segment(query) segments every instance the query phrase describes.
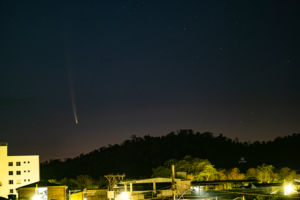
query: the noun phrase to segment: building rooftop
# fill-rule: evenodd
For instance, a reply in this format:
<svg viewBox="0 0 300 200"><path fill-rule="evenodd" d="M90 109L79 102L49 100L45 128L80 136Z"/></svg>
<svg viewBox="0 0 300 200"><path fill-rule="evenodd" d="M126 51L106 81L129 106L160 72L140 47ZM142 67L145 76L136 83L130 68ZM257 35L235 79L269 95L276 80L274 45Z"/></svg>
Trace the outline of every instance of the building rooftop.
<svg viewBox="0 0 300 200"><path fill-rule="evenodd" d="M6 142L0 142L0 146L8 146L8 143Z"/></svg>
<svg viewBox="0 0 300 200"><path fill-rule="evenodd" d="M252 179L254 180L225 180L209 181L193 181L192 184L193 186L200 185L210 185L217 184L232 183L238 183L242 182L255 183L260 182L257 180Z"/></svg>
<svg viewBox="0 0 300 200"><path fill-rule="evenodd" d="M35 188L37 184L37 187L50 187L57 186L55 187L59 186L63 186L67 187L66 185L62 185L58 184L50 183L47 181L40 181L33 183L32 183L15 189L26 188Z"/></svg>
<svg viewBox="0 0 300 200"><path fill-rule="evenodd" d="M152 182L161 183L165 183L172 182L172 178L166 178L160 177L155 177L157 178L140 179L128 181L121 181L120 184L138 183L154 183ZM175 182L184 181L190 181L192 180L186 179L181 179L175 178Z"/></svg>

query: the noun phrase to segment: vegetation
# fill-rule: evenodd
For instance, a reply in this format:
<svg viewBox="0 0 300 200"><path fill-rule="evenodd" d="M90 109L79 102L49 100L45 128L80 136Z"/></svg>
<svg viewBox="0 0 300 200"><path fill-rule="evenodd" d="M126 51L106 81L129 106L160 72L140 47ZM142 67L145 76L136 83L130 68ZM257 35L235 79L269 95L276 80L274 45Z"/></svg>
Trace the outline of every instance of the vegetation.
<svg viewBox="0 0 300 200"><path fill-rule="evenodd" d="M58 184L66 185L68 186L68 190L83 190L84 188L91 189L96 189L107 188L108 182L104 177L100 177L99 179L94 179L92 178L88 175L80 175L75 178L77 179L69 178L71 179L65 178L64 178L58 181L59 180L53 179L49 179L48 182Z"/></svg>
<svg viewBox="0 0 300 200"><path fill-rule="evenodd" d="M256 199L253 200L277 200L278 198L274 196L275 197L269 197L261 196L257 196Z"/></svg>
<svg viewBox="0 0 300 200"><path fill-rule="evenodd" d="M54 179L60 180L65 178L77 180L77 176L83 174L88 175L96 181L101 176L113 173L126 174L126 178L149 178L151 175L155 177L160 176L164 177L170 174L170 164L176 163L176 171L184 171L188 172L190 178L197 180L210 180L217 179L221 180L232 179L257 178L262 182L274 182L283 181L283 179L291 179L296 176L296 172L291 169L300 169L300 164L297 159L298 157L298 146L300 143L300 134L295 134L284 137L277 137L274 141L262 142L240 142L237 138L233 140L222 135L216 136L209 132L201 133L195 133L191 130L182 130L160 137L154 137L147 135L143 137L132 136L130 140L126 140L121 144L110 145L107 147L102 147L84 155L84 154L74 158L66 158L64 161L60 160L51 160L41 163L41 179L45 180ZM245 157L246 163L239 163L241 157ZM204 175L211 171L214 175Z"/></svg>
<svg viewBox="0 0 300 200"><path fill-rule="evenodd" d="M263 183L283 182L284 180L288 181L292 180L296 178L300 178L300 175L297 175L295 171L290 169L291 168L284 167L280 169L276 169L271 165L262 164L261 166L257 166L257 168L251 168L247 170L246 174L240 172L240 170L236 167L228 170L224 169L217 169L207 160L197 158L193 158L189 155L190 156L185 156L182 160L170 159L165 162L163 166L160 166L153 170L152 177L171 177L171 165L175 165L176 171L183 171L187 172L187 176L194 181L203 181L226 180L237 180L252 179L256 179Z"/></svg>
<svg viewBox="0 0 300 200"><path fill-rule="evenodd" d="M188 175L194 179L195 176L199 175L200 171L201 173L207 165L211 165L211 163L206 159L193 158L189 155L187 156L185 156L182 160L174 159L170 159L164 163L164 165L152 170L153 172L152 177L171 177L171 166L174 165L175 165L176 171L182 171L187 172Z"/></svg>

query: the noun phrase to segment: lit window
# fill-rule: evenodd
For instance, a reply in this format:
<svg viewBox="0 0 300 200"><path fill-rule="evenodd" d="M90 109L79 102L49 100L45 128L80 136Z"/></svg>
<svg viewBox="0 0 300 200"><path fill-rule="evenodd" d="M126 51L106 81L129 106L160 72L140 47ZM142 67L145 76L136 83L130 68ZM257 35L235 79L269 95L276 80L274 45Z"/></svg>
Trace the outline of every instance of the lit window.
<svg viewBox="0 0 300 200"><path fill-rule="evenodd" d="M13 175L13 171L9 171L9 175Z"/></svg>
<svg viewBox="0 0 300 200"><path fill-rule="evenodd" d="M13 180L9 180L9 184L13 184Z"/></svg>
<svg viewBox="0 0 300 200"><path fill-rule="evenodd" d="M16 162L16 166L21 166L21 162Z"/></svg>
<svg viewBox="0 0 300 200"><path fill-rule="evenodd" d="M21 171L17 171L17 175L21 175Z"/></svg>
<svg viewBox="0 0 300 200"><path fill-rule="evenodd" d="M13 189L11 189L10 188L9 193L13 193Z"/></svg>
<svg viewBox="0 0 300 200"><path fill-rule="evenodd" d="M13 166L13 162L9 162L9 166Z"/></svg>
<svg viewBox="0 0 300 200"><path fill-rule="evenodd" d="M16 182L17 184L21 184L21 180L17 180Z"/></svg>
<svg viewBox="0 0 300 200"><path fill-rule="evenodd" d="M28 182L30 182L30 179L28 179Z"/></svg>
<svg viewBox="0 0 300 200"><path fill-rule="evenodd" d="M24 182L26 182L26 179L24 179Z"/></svg>

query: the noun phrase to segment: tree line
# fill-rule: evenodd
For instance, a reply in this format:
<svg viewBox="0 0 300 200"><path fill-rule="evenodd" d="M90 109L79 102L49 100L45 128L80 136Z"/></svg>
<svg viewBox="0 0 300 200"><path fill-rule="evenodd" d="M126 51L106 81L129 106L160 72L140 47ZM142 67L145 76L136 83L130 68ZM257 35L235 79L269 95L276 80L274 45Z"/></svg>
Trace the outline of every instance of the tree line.
<svg viewBox="0 0 300 200"><path fill-rule="evenodd" d="M92 179L97 179L101 176L114 173L126 174L126 178L149 178L152 174L152 169L156 169L160 166L163 166L166 161L172 159L181 159L190 154L192 158L200 158L212 162L217 169L233 169L236 167L247 176L247 171L251 168L256 168L250 172L256 177L257 170L257 166L261 166L265 163L267 166L271 165L279 169L286 167L295 170L300 170L300 164L298 160L299 155L300 133L282 137L278 137L272 141L263 142L257 141L253 142L240 142L238 138L233 139L225 137L221 134L214 136L209 132L202 133L191 130L179 130L160 137L154 137L146 134L143 138L132 135L130 139L125 141L120 144L109 145L95 150L87 154L81 154L74 158L67 158L63 160L58 159L46 161L41 164L41 180L55 179L60 180L66 177L68 179L77 179L77 175L89 175ZM275 175L279 173L275 170L273 175L266 179L277 179ZM240 163L242 156L246 162Z"/></svg>
<svg viewBox="0 0 300 200"><path fill-rule="evenodd" d="M261 183L278 183L286 181L291 181L294 179L300 179L300 174L297 175L295 170L291 170L290 168L286 167L276 169L274 166L270 165L263 164L254 168L249 168L246 173L242 173L239 168L235 167L230 169L224 169L220 168L218 169L207 159L194 158L189 155L181 159L170 159L166 161L163 165L153 169L152 172L152 177L171 177L171 166L174 165L176 171L180 171L187 172L187 179L191 179L193 181L204 181L227 180L238 180L257 179Z"/></svg>

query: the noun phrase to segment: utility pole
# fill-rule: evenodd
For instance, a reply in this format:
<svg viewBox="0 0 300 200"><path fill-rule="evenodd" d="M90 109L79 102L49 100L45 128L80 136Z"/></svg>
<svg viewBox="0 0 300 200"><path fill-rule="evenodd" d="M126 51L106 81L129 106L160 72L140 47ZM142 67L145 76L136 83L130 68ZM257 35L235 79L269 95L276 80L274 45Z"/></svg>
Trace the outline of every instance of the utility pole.
<svg viewBox="0 0 300 200"><path fill-rule="evenodd" d="M173 164L172 167L172 200L175 200L175 168Z"/></svg>
<svg viewBox="0 0 300 200"><path fill-rule="evenodd" d="M107 178L109 183L109 187L108 189L109 191L113 191L114 184L115 185L116 185L118 181L122 178L122 181L125 176L125 174L121 175L117 174L118 175L109 174L111 175L104 175L106 176L103 176Z"/></svg>
<svg viewBox="0 0 300 200"><path fill-rule="evenodd" d="M123 180L124 176L125 178L125 174L121 175L117 174L117 175L110 174L108 175L103 176L106 177L109 183L108 190L108 198L111 200L111 198L115 198L114 195L114 187L122 177L122 179Z"/></svg>

